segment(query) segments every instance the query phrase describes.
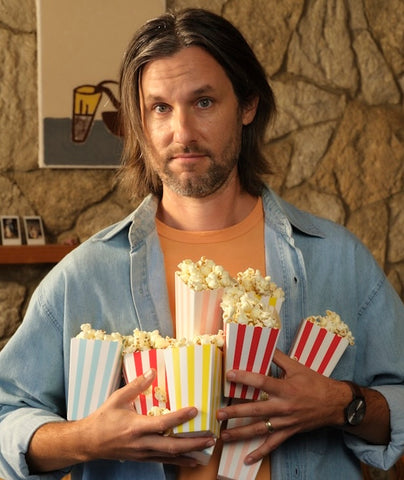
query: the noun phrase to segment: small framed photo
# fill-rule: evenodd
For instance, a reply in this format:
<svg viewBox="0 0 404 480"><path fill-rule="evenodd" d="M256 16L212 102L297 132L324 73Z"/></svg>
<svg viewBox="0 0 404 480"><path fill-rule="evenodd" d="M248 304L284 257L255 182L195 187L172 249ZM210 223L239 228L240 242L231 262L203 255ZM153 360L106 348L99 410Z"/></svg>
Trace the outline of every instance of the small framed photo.
<svg viewBox="0 0 404 480"><path fill-rule="evenodd" d="M21 245L22 242L21 237L21 233L19 220L19 216L1 216L1 236L3 245Z"/></svg>
<svg viewBox="0 0 404 480"><path fill-rule="evenodd" d="M42 220L40 216L24 216L23 218L26 237L26 241L28 245L36 245L45 244L45 238Z"/></svg>

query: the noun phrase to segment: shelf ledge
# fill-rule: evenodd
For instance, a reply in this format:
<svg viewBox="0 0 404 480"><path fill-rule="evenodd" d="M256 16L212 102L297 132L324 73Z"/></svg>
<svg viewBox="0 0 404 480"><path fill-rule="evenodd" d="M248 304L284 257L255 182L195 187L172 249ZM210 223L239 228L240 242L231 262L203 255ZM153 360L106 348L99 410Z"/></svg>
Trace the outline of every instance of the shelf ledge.
<svg viewBox="0 0 404 480"><path fill-rule="evenodd" d="M48 263L53 264L58 262L78 245L46 244L44 245L14 245L10 246L4 245L0 246L0 264L41 264Z"/></svg>

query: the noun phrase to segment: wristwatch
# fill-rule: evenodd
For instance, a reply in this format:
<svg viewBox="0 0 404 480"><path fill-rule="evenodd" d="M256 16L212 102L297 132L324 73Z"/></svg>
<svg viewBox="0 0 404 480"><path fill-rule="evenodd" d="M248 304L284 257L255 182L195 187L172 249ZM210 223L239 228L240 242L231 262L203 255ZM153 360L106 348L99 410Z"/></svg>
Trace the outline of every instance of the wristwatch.
<svg viewBox="0 0 404 480"><path fill-rule="evenodd" d="M366 409L366 402L364 397L358 385L350 381L346 381L344 382L350 386L353 395L353 399L347 406L344 411L345 415L345 426L355 426L359 425L362 421L365 415Z"/></svg>

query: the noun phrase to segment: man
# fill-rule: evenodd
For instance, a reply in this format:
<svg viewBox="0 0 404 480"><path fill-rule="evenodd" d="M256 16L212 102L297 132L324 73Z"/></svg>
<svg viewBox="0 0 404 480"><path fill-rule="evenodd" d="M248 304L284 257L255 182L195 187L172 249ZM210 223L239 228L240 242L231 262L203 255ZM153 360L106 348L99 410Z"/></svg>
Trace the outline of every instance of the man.
<svg viewBox="0 0 404 480"><path fill-rule="evenodd" d="M281 336L274 359L279 375L270 377L240 371L227 373L229 379L260 388L269 394L267 400L225 407L217 411L218 420L254 415L256 421L247 427L222 430L222 441L262 436L262 445L244 459L249 464L265 458L259 475L276 479L361 478L359 460L387 469L402 455L404 440L404 359L400 353L404 336L404 307L367 250L342 227L300 211L280 199L263 184L262 176L270 171L260 150L265 130L275 108L272 94L263 70L239 32L223 18L202 10L189 10L174 14L168 13L142 27L129 46L121 71L121 114L125 136L122 176L135 195L149 195L130 217L94 236L57 265L34 293L23 324L0 355L0 473L7 478L59 478L73 466L72 478L94 479L165 478L173 473L168 464L180 465L180 475L202 472L202 478L216 478L215 465L200 468L185 454L213 445L213 438L169 438L160 433L197 415L193 406L157 418L137 415L132 400L149 386L156 373L152 371L115 392L97 411L81 421L65 422L70 338L78 333L81 323L90 322L94 327L127 334L137 327L144 330L158 329L165 335L172 335L175 316L173 274L180 260L205 256L224 266L232 275L251 266L267 273L285 290ZM322 313L327 309L336 310L348 324L357 342L346 351L330 379L318 374L286 356L301 318Z"/></svg>

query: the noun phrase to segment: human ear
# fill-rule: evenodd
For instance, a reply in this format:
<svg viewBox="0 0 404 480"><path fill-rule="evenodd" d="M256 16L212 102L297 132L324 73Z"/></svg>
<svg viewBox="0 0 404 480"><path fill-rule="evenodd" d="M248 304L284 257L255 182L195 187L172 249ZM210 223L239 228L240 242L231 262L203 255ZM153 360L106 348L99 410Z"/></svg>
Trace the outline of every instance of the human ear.
<svg viewBox="0 0 404 480"><path fill-rule="evenodd" d="M245 126L251 123L254 119L257 110L259 99L258 95L249 100L243 108L242 113L242 122L244 126Z"/></svg>

